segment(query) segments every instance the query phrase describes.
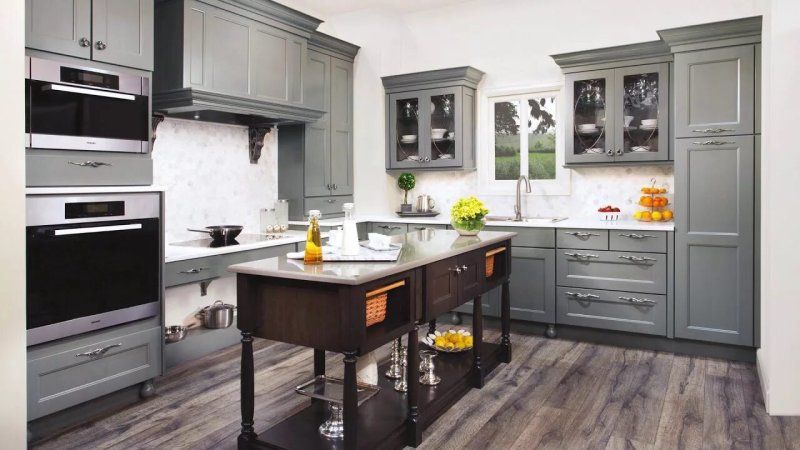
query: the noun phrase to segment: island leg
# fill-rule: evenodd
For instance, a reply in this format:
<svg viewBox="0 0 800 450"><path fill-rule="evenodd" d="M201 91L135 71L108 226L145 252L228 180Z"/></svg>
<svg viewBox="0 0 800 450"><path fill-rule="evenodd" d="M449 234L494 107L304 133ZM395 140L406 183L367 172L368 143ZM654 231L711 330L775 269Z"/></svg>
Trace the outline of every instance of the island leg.
<svg viewBox="0 0 800 450"><path fill-rule="evenodd" d="M507 280L502 284L501 299L501 350L500 358L501 362L507 363L511 363L512 352L510 338L510 290L509 281Z"/></svg>
<svg viewBox="0 0 800 450"><path fill-rule="evenodd" d="M482 364L482 340L483 328L482 305L481 298L480 296L473 299L473 382L473 386L480 389L484 386L484 376Z"/></svg>
<svg viewBox="0 0 800 450"><path fill-rule="evenodd" d="M343 408L344 436L344 448L348 450L354 450L357 446L357 416L358 412L357 395L356 368L357 357L355 352L344 352L344 385Z"/></svg>
<svg viewBox="0 0 800 450"><path fill-rule="evenodd" d="M416 326L408 333L407 375L408 399L408 416L407 420L408 428L408 446L417 447L422 441L422 428L419 422L419 413L418 409L419 397L419 351L418 326Z"/></svg>
<svg viewBox="0 0 800 450"><path fill-rule="evenodd" d="M249 443L255 440L257 436L254 429L254 373L253 350L253 333L250 331L241 331L242 338L241 341L242 345L240 382L241 410L241 432L238 438L238 446L240 449L245 448L249 448Z"/></svg>
<svg viewBox="0 0 800 450"><path fill-rule="evenodd" d="M326 371L325 364L325 351L318 349L314 349L314 357L313 361L314 367L314 376L316 377L321 375L325 375Z"/></svg>

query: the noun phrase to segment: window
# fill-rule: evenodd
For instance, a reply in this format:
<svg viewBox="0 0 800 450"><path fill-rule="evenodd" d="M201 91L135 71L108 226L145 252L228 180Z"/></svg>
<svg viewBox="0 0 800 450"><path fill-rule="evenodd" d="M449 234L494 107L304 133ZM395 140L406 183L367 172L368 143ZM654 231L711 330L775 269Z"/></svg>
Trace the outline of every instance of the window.
<svg viewBox="0 0 800 450"><path fill-rule="evenodd" d="M560 105L561 93L560 88L549 87L545 89L532 89L511 93L487 94L486 103L489 114L488 123L485 132L488 141L483 183L490 191L507 191L510 183L515 182L522 175L527 176L535 186L539 187L533 194L546 195L563 195L569 193L569 171L563 168L563 138L560 134Z"/></svg>

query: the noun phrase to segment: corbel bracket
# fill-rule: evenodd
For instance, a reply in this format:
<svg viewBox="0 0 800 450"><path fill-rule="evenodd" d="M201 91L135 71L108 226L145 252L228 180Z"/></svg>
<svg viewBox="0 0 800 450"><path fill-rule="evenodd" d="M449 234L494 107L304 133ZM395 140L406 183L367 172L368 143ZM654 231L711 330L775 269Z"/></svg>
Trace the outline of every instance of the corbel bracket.
<svg viewBox="0 0 800 450"><path fill-rule="evenodd" d="M153 113L151 119L152 136L151 139L151 150L152 152L152 147L156 139L156 131L159 125L164 121L165 117L164 113Z"/></svg>
<svg viewBox="0 0 800 450"><path fill-rule="evenodd" d="M257 164L259 159L261 156L265 136L271 131L271 127L261 126L255 126L251 125L249 128L249 156L251 164Z"/></svg>

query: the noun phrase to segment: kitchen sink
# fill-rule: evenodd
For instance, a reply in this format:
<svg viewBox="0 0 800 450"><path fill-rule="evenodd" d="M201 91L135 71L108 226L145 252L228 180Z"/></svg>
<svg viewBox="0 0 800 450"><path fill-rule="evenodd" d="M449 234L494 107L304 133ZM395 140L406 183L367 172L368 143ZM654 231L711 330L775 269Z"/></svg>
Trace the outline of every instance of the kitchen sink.
<svg viewBox="0 0 800 450"><path fill-rule="evenodd" d="M538 223L542 224L559 222L567 219L567 217L524 217L520 220L515 220L515 217L511 216L487 216L486 219L489 222L515 222L534 223Z"/></svg>

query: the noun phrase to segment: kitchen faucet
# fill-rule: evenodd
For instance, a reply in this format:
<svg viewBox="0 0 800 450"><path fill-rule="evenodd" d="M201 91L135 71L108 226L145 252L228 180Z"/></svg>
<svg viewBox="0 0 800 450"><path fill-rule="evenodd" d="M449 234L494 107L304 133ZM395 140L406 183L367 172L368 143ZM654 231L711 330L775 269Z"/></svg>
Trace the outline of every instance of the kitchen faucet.
<svg viewBox="0 0 800 450"><path fill-rule="evenodd" d="M527 176L521 175L517 181L516 190L516 202L514 208L515 216L514 221L522 221L521 204L521 192L520 187L523 180L525 181L526 189L526 193L531 193L531 185L529 180Z"/></svg>

